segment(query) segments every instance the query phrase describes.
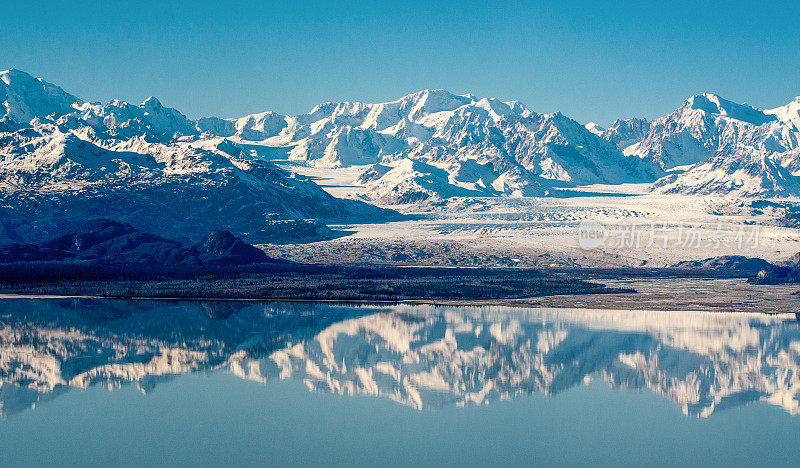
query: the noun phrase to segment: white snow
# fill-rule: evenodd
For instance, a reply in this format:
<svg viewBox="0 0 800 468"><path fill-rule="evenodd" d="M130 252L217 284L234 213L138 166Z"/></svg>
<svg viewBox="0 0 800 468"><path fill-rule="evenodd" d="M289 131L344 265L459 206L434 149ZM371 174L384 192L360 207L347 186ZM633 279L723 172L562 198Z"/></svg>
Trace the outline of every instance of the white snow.
<svg viewBox="0 0 800 468"><path fill-rule="evenodd" d="M601 137L606 130L607 129L594 122L590 122L585 125L585 126L589 131L596 135L597 135Z"/></svg>
<svg viewBox="0 0 800 468"><path fill-rule="evenodd" d="M769 114L774 115L782 122L793 125L796 130L800 130L800 95L784 106L772 109L766 110L764 114Z"/></svg>

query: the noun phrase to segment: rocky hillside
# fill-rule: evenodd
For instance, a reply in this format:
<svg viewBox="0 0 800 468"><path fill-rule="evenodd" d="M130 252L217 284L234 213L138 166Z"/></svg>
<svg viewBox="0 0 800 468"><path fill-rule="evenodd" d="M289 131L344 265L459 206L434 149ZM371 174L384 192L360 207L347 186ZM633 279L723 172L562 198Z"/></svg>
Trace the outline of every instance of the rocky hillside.
<svg viewBox="0 0 800 468"><path fill-rule="evenodd" d="M178 266L221 265L238 265L269 262L277 262L259 249L244 242L227 231L213 231L198 243L194 244L187 240L174 240L161 237L135 228L128 224L105 219L89 221L76 229L40 244L13 244L0 247L0 263L27 262L57 262L70 261L111 264L144 264Z"/></svg>

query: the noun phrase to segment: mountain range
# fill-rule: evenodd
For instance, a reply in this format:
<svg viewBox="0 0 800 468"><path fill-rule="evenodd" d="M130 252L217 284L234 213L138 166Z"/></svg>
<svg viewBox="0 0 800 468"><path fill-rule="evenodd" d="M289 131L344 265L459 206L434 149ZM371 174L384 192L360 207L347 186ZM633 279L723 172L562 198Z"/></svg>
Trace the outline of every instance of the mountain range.
<svg viewBox="0 0 800 468"><path fill-rule="evenodd" d="M362 186L366 202L391 205L462 196L548 196L564 188L590 184L648 183L652 192L730 197L775 197L800 195L800 97L777 109L761 110L710 94L693 95L672 113L651 121L639 118L616 121L606 129L596 124L581 124L560 113L539 114L519 102L453 94L443 90L423 90L386 103L328 102L294 117L267 111L234 119L207 117L193 120L152 97L137 105L118 100L103 104L86 102L59 87L15 69L0 72L0 235L17 240L41 239L77 225L73 220L103 217L129 222L160 235L192 235L223 227L256 242L265 220L378 221L396 218L396 213L357 201L331 197L309 179L277 166L275 160L322 168L358 167L361 173L352 183Z"/></svg>
<svg viewBox="0 0 800 468"><path fill-rule="evenodd" d="M228 229L252 242L261 242L275 237L271 223L287 220L316 219L323 221L372 222L397 218L397 213L357 201L332 197L312 181L288 172L265 160L248 157L239 146L224 139L189 139L194 124L176 110L164 108L154 99L148 99L140 107L114 100L106 106L85 103L55 86L16 70L0 72L0 97L4 110L0 125L6 131L0 132L0 238L28 242L47 240L90 219L107 218L129 223L158 235L197 238L214 229Z"/></svg>

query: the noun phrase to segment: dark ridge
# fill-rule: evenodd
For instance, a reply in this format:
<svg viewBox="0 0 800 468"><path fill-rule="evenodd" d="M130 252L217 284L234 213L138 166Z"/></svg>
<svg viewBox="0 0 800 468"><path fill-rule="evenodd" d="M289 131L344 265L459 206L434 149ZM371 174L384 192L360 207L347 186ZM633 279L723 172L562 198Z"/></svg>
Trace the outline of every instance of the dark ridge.
<svg viewBox="0 0 800 468"><path fill-rule="evenodd" d="M276 261L257 248L244 242L227 231L213 231L200 244L194 245L187 240L182 241L164 238L135 228L129 224L107 219L96 219L88 222L73 230L51 240L40 244L13 244L0 248L0 263L31 262L55 262L72 261L93 264L113 264L190 265L249 264Z"/></svg>
<svg viewBox="0 0 800 468"><path fill-rule="evenodd" d="M226 230L216 230L209 233L196 247L204 263L247 264L268 262L272 260L261 250L244 242Z"/></svg>

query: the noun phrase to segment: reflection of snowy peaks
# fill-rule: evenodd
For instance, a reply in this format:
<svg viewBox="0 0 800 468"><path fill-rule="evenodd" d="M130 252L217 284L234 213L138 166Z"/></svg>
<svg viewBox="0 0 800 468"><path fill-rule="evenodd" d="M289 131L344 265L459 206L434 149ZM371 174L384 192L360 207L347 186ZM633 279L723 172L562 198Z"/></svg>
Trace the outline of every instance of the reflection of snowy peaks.
<svg viewBox="0 0 800 468"><path fill-rule="evenodd" d="M397 311L353 319L332 325L310 340L273 353L270 357L281 375L303 378L312 389L342 393L366 393L388 397L417 408L455 404L481 404L496 399L538 392L553 394L597 376L616 386L651 389L677 403L686 414L709 415L717 408L762 399L781 406L797 415L800 356L800 331L795 323L788 324L763 316L643 312L524 311L493 308L454 310L403 308Z"/></svg>
<svg viewBox="0 0 800 468"><path fill-rule="evenodd" d="M32 397L44 398L69 388L93 384L134 382L144 388L169 375L224 366L241 377L262 382L274 378L299 378L314 390L349 394L366 393L390 398L416 408L485 403L531 393L553 394L598 377L614 386L651 389L677 403L686 414L709 415L717 408L760 400L779 405L797 415L800 384L800 329L796 322L766 315L656 312L529 310L497 307L461 308L426 306L396 306L389 308L352 308L323 305L235 303L175 303L105 301L74 306L67 301L50 301L33 310L20 300L0 328L0 381L5 408L26 406Z"/></svg>
<svg viewBox="0 0 800 468"><path fill-rule="evenodd" d="M283 346L290 340L308 339L330 324L352 316L355 312L332 307L318 313L309 306L227 302L185 302L97 300L40 300L32 307L28 300L8 300L4 305L5 314L0 320L0 415L25 409L36 403L56 396L73 387L82 388L95 384L113 387L132 382L144 391L172 375L216 368L223 365L235 353L245 350L252 355L263 355Z"/></svg>

